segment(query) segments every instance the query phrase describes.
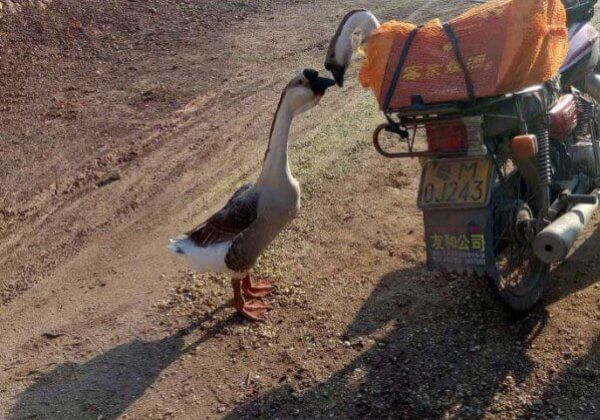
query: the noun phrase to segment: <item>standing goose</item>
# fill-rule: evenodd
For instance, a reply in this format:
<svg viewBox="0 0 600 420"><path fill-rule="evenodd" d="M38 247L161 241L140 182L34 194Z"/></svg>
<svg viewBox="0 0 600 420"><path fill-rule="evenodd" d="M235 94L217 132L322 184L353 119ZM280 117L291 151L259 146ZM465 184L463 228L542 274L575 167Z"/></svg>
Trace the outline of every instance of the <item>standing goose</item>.
<svg viewBox="0 0 600 420"><path fill-rule="evenodd" d="M368 40L373 31L381 26L379 21L370 11L363 9L358 9L350 12L343 18L334 36L330 42L325 63L325 68L331 72L339 86L343 86L346 71L351 63L353 53L363 46Z"/></svg>
<svg viewBox="0 0 600 420"><path fill-rule="evenodd" d="M316 70L306 69L289 82L283 92L272 124L269 142L260 175L255 184L246 184L236 191L224 207L195 229L183 236L171 241L169 248L174 254L184 256L192 267L200 272L216 272L231 275L234 295L233 305L240 314L254 321L261 321L268 307L259 299L271 293L273 287L267 282L256 283L251 280L249 273L263 252L285 226L296 216L300 203L300 190L298 182L292 176L288 162L288 138L292 121L295 116L316 106L327 89L336 83L331 79L320 77Z"/></svg>

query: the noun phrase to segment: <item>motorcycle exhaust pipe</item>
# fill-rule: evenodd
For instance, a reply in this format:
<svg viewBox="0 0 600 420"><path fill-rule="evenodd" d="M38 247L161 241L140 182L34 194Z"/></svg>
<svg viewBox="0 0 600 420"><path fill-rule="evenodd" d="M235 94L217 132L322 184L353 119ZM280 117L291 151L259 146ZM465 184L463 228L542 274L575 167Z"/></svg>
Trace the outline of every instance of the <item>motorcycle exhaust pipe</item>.
<svg viewBox="0 0 600 420"><path fill-rule="evenodd" d="M533 245L534 252L539 259L545 263L549 264L556 263L565 259L573 246L576 240L588 224L598 207L598 199L594 204L580 204L576 205L569 211L556 220L538 234L534 240ZM597 197L600 193L600 189L595 191L591 194Z"/></svg>

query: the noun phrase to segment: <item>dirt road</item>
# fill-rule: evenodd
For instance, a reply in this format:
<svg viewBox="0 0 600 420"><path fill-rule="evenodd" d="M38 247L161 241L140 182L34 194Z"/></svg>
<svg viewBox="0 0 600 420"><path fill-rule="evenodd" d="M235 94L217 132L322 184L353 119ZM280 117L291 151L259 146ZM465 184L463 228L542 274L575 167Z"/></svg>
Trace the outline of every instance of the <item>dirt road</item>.
<svg viewBox="0 0 600 420"><path fill-rule="evenodd" d="M418 162L384 162L369 146L370 130L382 120L370 95L353 82L325 97L321 106L295 121L291 151L292 167L304 190L301 215L262 259L258 274L276 280L277 292L270 301L274 308L265 324L257 325L240 320L226 305L231 293L226 278L195 275L165 251L168 238L199 223L242 183L256 176L280 90L297 70L307 66L321 68L327 41L346 10L365 5L383 19L398 17L421 22L433 16L448 17L472 5L467 1L392 1L250 0L244 2L196 0L54 0L44 9L25 6L19 14L5 13L0 20L0 347L0 418L104 419L109 418L367 417L600 418L600 261L597 257L600 239L593 226L586 241L569 262L559 267L541 308L523 319L512 319L494 299L486 285L474 279L426 273L422 221L415 204Z"/></svg>

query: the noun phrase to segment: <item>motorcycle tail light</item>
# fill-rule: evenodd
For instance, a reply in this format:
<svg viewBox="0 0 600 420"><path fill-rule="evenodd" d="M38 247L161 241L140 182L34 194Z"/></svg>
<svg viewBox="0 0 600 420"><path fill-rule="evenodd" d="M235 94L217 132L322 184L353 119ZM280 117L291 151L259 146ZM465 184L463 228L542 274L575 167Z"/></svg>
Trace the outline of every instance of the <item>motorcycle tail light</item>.
<svg viewBox="0 0 600 420"><path fill-rule="evenodd" d="M549 111L550 123L550 137L554 140L565 141L571 132L576 128L578 121L577 103L575 98L572 94L568 94L561 97L554 107Z"/></svg>
<svg viewBox="0 0 600 420"><path fill-rule="evenodd" d="M468 147L468 133L465 124L459 120L455 120L451 121L447 121L431 122L426 124L426 134L429 150L429 151L437 153L447 153L466 152Z"/></svg>

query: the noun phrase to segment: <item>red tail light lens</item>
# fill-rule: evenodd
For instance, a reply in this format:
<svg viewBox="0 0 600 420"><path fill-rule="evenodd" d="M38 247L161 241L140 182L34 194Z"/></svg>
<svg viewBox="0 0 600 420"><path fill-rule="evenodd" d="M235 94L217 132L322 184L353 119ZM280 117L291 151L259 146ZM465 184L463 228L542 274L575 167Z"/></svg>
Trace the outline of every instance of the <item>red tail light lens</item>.
<svg viewBox="0 0 600 420"><path fill-rule="evenodd" d="M426 133L429 150L436 153L447 153L466 152L468 147L468 134L465 124L461 121L445 121L426 123Z"/></svg>

